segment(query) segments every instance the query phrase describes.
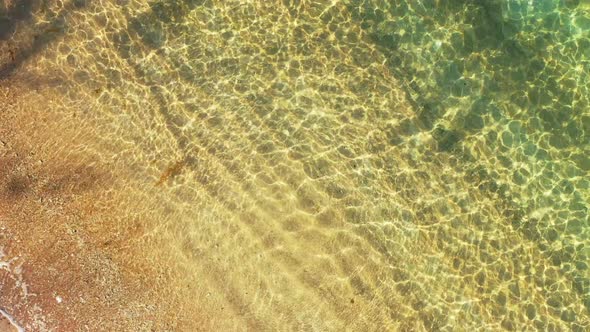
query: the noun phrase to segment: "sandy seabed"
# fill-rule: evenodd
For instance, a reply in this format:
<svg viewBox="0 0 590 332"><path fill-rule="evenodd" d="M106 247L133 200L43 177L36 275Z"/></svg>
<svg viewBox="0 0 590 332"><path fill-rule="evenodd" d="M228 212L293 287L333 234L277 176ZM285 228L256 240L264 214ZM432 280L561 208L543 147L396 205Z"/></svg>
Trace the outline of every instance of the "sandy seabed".
<svg viewBox="0 0 590 332"><path fill-rule="evenodd" d="M540 32L514 24L524 17L493 18L494 1L459 6L433 1L430 10L419 1L400 1L398 5L382 1L62 1L48 4L4 0L3 11L14 14L0 42L0 308L27 331L361 331L586 330L590 324L588 210L590 184L588 86L584 68L588 68L587 33L575 27L586 23L584 7L547 9ZM554 12L567 9L574 28L554 31ZM535 43L560 44L564 34L569 39L561 45L530 53ZM30 4L28 15L12 9ZM504 28L499 35L482 25ZM560 54L574 62L555 61Z"/></svg>

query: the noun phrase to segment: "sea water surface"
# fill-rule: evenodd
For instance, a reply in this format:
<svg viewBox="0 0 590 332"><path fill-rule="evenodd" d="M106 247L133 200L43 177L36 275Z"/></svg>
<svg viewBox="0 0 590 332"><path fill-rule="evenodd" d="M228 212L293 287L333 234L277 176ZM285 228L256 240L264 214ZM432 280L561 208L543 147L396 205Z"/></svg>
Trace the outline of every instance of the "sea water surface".
<svg viewBox="0 0 590 332"><path fill-rule="evenodd" d="M4 0L0 6L0 247L4 247L0 307L27 330L296 331L588 331L590 327L590 2L585 0L205 0L176 1L112 0L32 1Z"/></svg>

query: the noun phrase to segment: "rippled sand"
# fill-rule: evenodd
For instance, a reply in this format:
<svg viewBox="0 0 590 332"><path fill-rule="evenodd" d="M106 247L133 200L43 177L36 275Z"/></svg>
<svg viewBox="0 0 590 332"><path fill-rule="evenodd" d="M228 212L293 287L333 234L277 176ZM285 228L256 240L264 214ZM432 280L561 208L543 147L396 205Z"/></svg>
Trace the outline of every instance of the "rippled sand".
<svg viewBox="0 0 590 332"><path fill-rule="evenodd" d="M4 1L2 9L11 19L0 26L0 144L0 307L27 330L90 331L435 331L515 330L585 331L590 327L589 222L590 186L590 121L589 104L590 14L585 1L417 1L350 0L346 1L178 1L72 0L44 5L28 1Z"/></svg>

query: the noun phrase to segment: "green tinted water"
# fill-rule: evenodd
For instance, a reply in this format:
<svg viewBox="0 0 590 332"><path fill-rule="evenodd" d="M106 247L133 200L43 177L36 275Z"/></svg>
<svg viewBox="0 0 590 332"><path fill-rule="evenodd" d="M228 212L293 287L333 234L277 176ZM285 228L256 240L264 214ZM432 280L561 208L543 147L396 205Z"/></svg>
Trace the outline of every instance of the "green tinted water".
<svg viewBox="0 0 590 332"><path fill-rule="evenodd" d="M66 106L55 111L65 116L74 113L93 124L109 149L101 150L106 159L118 161L132 169L131 175L162 188L165 211L151 233L170 240L175 263L185 266L178 285L194 290L188 301L209 314L216 329L285 330L466 330L586 330L590 328L590 223L588 209L590 199L590 3L582 0L472 0L202 1L107 1L101 5L48 10L43 22L66 18L64 37L38 59L39 73L58 68ZM136 186L130 192L147 190Z"/></svg>

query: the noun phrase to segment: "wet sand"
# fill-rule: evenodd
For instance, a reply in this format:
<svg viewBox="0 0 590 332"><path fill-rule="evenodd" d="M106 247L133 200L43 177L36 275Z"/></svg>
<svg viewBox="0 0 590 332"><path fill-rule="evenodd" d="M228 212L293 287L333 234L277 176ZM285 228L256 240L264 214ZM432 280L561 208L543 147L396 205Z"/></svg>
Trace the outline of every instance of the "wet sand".
<svg viewBox="0 0 590 332"><path fill-rule="evenodd" d="M13 37L1 39L0 112L0 305L28 331L244 331L363 331L584 330L589 325L587 246L588 164L582 152L587 150L585 78L551 60L558 47L513 66L500 55L528 49L491 38L467 51L453 47L467 47L470 26L461 19L482 10L476 6L436 8L454 14L428 18L418 4L408 0L412 15L398 16L406 1L391 9L378 1L310 2L207 1L163 2L126 1L70 2L33 8L30 18L14 21ZM552 117L535 113L539 103L558 112L566 101L573 105L569 127L580 128L579 141L555 142L559 130L549 127ZM519 99L519 73L540 66L531 60L544 61L546 76L530 82L527 100ZM540 87L565 93L573 85L571 99L531 97ZM533 32L523 29L517 36L526 41ZM541 87L557 74L566 78ZM481 103L481 96L494 96L494 102ZM488 86L493 80L507 84L500 88Z"/></svg>
<svg viewBox="0 0 590 332"><path fill-rule="evenodd" d="M23 331L22 327L19 326L9 314L3 311L0 311L0 331L3 332L19 332Z"/></svg>

